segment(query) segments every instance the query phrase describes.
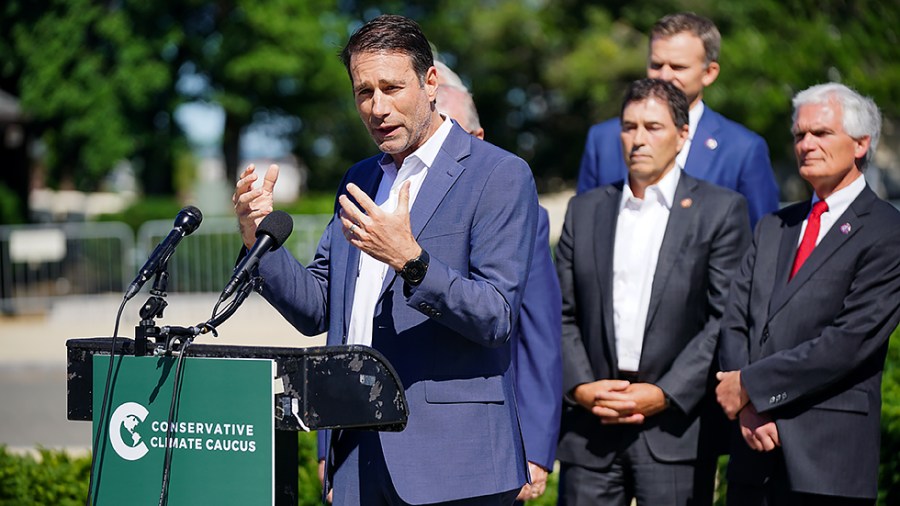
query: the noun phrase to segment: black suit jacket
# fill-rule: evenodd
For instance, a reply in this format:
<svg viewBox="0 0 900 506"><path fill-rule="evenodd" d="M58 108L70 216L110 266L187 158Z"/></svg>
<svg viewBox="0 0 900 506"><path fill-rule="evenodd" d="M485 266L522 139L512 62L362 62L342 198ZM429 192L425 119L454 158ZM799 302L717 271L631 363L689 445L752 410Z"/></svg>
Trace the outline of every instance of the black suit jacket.
<svg viewBox="0 0 900 506"><path fill-rule="evenodd" d="M762 220L733 285L721 336L721 363L723 370L741 370L741 380L756 410L774 416L782 445L781 452L758 454L742 443L734 446L728 480L761 484L782 454L792 491L873 499L877 492L880 433L881 378L889 337L900 319L900 213L866 187L820 242L791 281L787 281L798 243L801 225L810 210L810 202L798 203Z"/></svg>
<svg viewBox="0 0 900 506"><path fill-rule="evenodd" d="M720 318L725 306L727 289L750 240L749 222L745 199L738 194L682 173L677 187L654 277L640 364L639 380L658 385L671 399L673 406L638 426L603 426L595 415L570 402L564 409L558 459L598 470L608 466L617 450L638 430L645 430L652 454L661 461L682 461L697 458L700 404L710 390L710 370L716 351ZM621 182L576 196L570 202L557 251L557 266L563 298L563 336L564 392L570 393L575 386L601 379L613 379L619 376L613 326L612 273L615 232L623 186Z"/></svg>

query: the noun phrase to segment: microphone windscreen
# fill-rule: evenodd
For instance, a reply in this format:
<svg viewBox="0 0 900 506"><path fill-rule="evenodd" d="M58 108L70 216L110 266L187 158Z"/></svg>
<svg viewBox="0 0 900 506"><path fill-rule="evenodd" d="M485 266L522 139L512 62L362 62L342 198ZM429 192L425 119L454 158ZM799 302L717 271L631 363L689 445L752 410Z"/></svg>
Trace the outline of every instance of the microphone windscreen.
<svg viewBox="0 0 900 506"><path fill-rule="evenodd" d="M276 210L267 215L260 223L256 232L257 239L263 234L268 235L275 239L275 243L270 250L278 249L290 235L293 229L293 220L289 214L284 211Z"/></svg>
<svg viewBox="0 0 900 506"><path fill-rule="evenodd" d="M190 205L181 209L177 215L174 224L175 228L181 229L185 235L189 235L198 228L203 218L201 211L196 207Z"/></svg>

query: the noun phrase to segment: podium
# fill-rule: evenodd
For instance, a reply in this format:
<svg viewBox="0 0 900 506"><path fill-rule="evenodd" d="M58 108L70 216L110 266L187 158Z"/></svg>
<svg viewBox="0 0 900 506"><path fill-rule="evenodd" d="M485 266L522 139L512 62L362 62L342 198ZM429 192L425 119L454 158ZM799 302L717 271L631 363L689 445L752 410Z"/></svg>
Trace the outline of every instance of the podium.
<svg viewBox="0 0 900 506"><path fill-rule="evenodd" d="M272 389L261 389L273 393L269 412L274 416L274 504L297 504L298 451L296 431L355 428L385 431L400 431L405 427L408 413L404 390L393 368L377 350L362 346L294 348L191 344L185 356L191 359L209 359L213 362L225 362L217 359L243 359L249 362L265 360L273 375ZM99 396L103 396L103 384L94 382L95 373L105 376L106 369L95 371L95 361L107 365L113 341L110 337L71 339L67 341L67 419L72 420L92 421ZM135 341L119 337L115 342L115 356L121 366L121 358L137 358L136 363L140 364L140 354L135 357ZM200 395L227 404L233 393L214 386L200 386ZM159 356L154 360L148 355L143 356L158 369L172 366L176 358ZM163 380L155 377L151 367L144 388L159 388Z"/></svg>

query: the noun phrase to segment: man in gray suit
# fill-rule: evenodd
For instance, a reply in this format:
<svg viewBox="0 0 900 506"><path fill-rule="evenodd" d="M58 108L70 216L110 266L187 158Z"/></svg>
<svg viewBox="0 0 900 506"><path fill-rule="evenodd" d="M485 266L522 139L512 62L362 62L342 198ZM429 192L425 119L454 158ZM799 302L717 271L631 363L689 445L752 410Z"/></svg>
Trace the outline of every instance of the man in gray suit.
<svg viewBox="0 0 900 506"><path fill-rule="evenodd" d="M688 133L688 102L683 92L670 83L650 78L632 82L623 104L621 138L628 169L628 179L578 195L570 202L557 251L557 265L563 298L564 411L558 457L561 462L560 504L599 504L628 506L635 497L639 505L674 504L711 504L716 453L700 447L701 412L711 386L711 370L727 288L751 237L746 202L740 194L688 176L675 161Z"/></svg>
<svg viewBox="0 0 900 506"><path fill-rule="evenodd" d="M867 185L862 173L875 151L880 134L881 116L873 101L838 83L813 86L794 97L793 142L800 175L814 188L812 199L786 208L761 220L734 283L722 326L720 383L716 395L729 418L738 418L742 437L736 435L728 472L729 505L841 505L874 504L877 491L880 433L881 381L889 338L900 319L900 212L877 197Z"/></svg>

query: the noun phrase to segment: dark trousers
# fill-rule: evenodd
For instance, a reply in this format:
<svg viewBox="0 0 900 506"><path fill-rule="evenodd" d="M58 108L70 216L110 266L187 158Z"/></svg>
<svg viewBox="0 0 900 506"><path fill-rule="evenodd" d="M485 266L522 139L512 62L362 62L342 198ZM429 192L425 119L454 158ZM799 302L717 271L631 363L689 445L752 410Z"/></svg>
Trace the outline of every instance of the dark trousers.
<svg viewBox="0 0 900 506"><path fill-rule="evenodd" d="M336 462L333 480L333 506L406 506L410 504L402 500L394 487L386 465L377 432L361 431L341 431L341 441L334 443L341 450L336 452L345 456L341 462ZM502 493L486 496L482 496L434 504L453 506L509 506L513 504L520 489L516 489ZM460 490L466 491L466 483L459 483Z"/></svg>
<svg viewBox="0 0 900 506"><path fill-rule="evenodd" d="M771 454L767 455L768 474L761 484L742 483L730 468L727 495L727 506L874 506L876 501L872 499L864 499L795 492L791 490L787 478L787 472L780 449L775 449ZM741 447L739 451L751 451Z"/></svg>
<svg viewBox="0 0 900 506"><path fill-rule="evenodd" d="M708 506L712 504L715 474L715 455L709 455L697 461L670 463L657 461L651 454L643 433L639 432L631 443L627 445L618 453L609 468L601 470L591 469L564 462L561 467L559 493L559 506L629 506L634 498L639 506Z"/></svg>
<svg viewBox="0 0 900 506"><path fill-rule="evenodd" d="M733 484L728 484L727 501L727 506L874 506L876 501L872 499L862 499L793 492L788 490L776 490L772 487L760 487L737 483Z"/></svg>

